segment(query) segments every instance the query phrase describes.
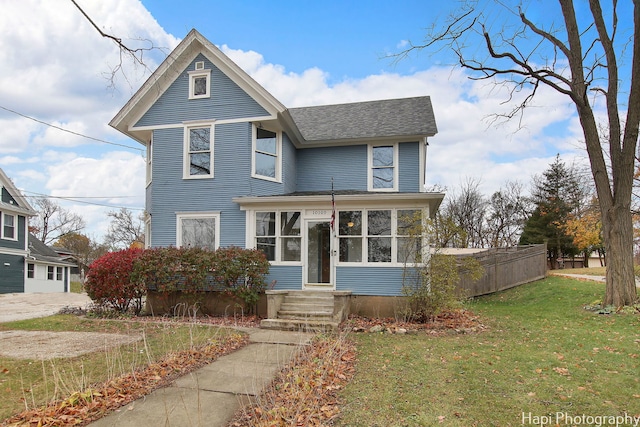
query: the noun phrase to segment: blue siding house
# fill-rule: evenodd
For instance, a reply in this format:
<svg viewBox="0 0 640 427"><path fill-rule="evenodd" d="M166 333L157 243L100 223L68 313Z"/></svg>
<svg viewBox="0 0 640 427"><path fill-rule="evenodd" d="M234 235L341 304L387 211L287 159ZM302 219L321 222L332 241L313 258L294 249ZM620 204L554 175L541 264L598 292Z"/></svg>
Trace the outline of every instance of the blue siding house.
<svg viewBox="0 0 640 427"><path fill-rule="evenodd" d="M403 262L401 254L407 239L398 223L401 217L419 212L425 217L433 217L445 194L425 192L426 152L429 138L438 132L429 96L288 109L197 31L193 29L112 120L109 124L147 148L146 227L147 246L201 246L213 249L232 245L263 250L271 262L270 280L276 280L275 290L310 290L351 291L354 296L401 296Z"/></svg>
<svg viewBox="0 0 640 427"><path fill-rule="evenodd" d="M66 262L53 251L28 232L28 219L37 213L1 168L0 171L0 186L1 190L0 209L0 293L45 292L69 292L71 263Z"/></svg>

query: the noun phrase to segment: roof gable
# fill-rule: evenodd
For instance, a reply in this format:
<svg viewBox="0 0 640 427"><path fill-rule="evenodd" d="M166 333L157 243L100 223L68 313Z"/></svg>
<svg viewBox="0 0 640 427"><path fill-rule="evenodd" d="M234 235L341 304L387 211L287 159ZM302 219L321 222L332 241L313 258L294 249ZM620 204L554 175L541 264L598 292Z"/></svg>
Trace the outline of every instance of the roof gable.
<svg viewBox="0 0 640 427"><path fill-rule="evenodd" d="M8 177L0 167L0 185L2 188L2 192L0 200L0 209L9 210L15 212L22 213L28 216L36 215L36 212L33 207L29 204L27 200Z"/></svg>
<svg viewBox="0 0 640 427"><path fill-rule="evenodd" d="M204 56L230 79L248 94L274 118L286 108L282 104L220 50L193 28L189 33L169 55L111 121L109 125L144 144L148 139L147 132L143 130L131 129L135 124L170 86L193 60L200 54Z"/></svg>
<svg viewBox="0 0 640 427"><path fill-rule="evenodd" d="M430 96L419 97L319 106L312 107L292 108L288 111L303 140L309 143L318 143L330 141L421 137L432 136L437 133L437 129Z"/></svg>

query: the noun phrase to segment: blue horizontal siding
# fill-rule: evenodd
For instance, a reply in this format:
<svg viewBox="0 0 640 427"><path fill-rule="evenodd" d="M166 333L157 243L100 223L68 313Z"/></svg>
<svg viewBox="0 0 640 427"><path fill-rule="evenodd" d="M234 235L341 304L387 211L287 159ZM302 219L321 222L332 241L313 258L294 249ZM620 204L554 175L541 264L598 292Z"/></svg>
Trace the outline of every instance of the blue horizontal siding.
<svg viewBox="0 0 640 427"><path fill-rule="evenodd" d="M334 178L334 190L356 190L367 191L368 164L367 153L367 145L358 145L356 146L328 147L299 149L297 153L297 191L326 191L331 189L331 179Z"/></svg>
<svg viewBox="0 0 640 427"><path fill-rule="evenodd" d="M188 120L205 120L214 119L219 120L263 116L268 113L257 102L200 53L189 66L182 70L176 79L164 93L156 100L152 106L134 126L149 126L181 123ZM205 61L205 69L211 69L211 75L210 98L189 99L189 71L195 70L195 61Z"/></svg>
<svg viewBox="0 0 640 427"><path fill-rule="evenodd" d="M270 283L274 280L276 280L275 290L298 290L302 289L302 266L271 266L267 279L267 283Z"/></svg>
<svg viewBox="0 0 640 427"><path fill-rule="evenodd" d="M24 269L24 257L15 255L4 254L0 253L0 267L2 270L0 278L0 294L5 293L21 293L25 291L24 282L25 278Z"/></svg>
<svg viewBox="0 0 640 427"><path fill-rule="evenodd" d="M420 181L420 157L419 142L411 142L409 143L403 143L399 144L399 192L419 192L421 184Z"/></svg>
<svg viewBox="0 0 640 427"><path fill-rule="evenodd" d="M402 295L403 273L404 268L402 266L396 267L342 267L338 266L336 269L336 290L343 291L351 291L355 295L396 296Z"/></svg>

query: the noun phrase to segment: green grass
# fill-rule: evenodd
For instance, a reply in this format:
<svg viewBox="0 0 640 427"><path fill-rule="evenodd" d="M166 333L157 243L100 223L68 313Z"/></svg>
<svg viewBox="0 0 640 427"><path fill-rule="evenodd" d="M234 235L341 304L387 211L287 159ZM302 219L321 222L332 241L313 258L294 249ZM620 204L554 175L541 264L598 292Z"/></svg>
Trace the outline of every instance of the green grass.
<svg viewBox="0 0 640 427"><path fill-rule="evenodd" d="M628 314L600 315L584 310L582 306L602 297L603 285L588 281L579 281L558 277L551 277L538 282L479 299L469 304L469 308L481 316L489 331L468 335L453 334L441 337L424 335L353 334L358 350L357 376L343 391L343 414L339 426L521 426L523 413L542 416L559 412L575 415L640 415L640 316Z"/></svg>
<svg viewBox="0 0 640 427"><path fill-rule="evenodd" d="M49 401L67 397L75 391L81 391L92 384L101 383L146 365L151 361L156 361L169 353L185 350L222 337L228 330L208 326L188 324L91 320L68 315L56 315L50 317L0 324L0 330L28 330L100 332L143 335L144 339L132 344L106 350L102 350L74 358L46 360L20 360L0 356L0 421L26 409L41 406Z"/></svg>
<svg viewBox="0 0 640 427"><path fill-rule="evenodd" d="M71 281L70 284L70 291L73 293L80 293L84 292L82 282L76 281Z"/></svg>

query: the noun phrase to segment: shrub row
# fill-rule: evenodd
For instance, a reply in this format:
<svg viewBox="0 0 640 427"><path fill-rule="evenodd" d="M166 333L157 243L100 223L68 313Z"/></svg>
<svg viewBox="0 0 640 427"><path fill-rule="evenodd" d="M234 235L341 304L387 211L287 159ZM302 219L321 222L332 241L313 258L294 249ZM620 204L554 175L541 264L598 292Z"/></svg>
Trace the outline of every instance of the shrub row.
<svg viewBox="0 0 640 427"><path fill-rule="evenodd" d="M232 247L222 248L215 251L199 248L169 248L131 249L106 254L91 265L85 286L88 294L96 303L108 305L117 310L124 312L132 305L137 314L142 309L142 298L148 289L167 296L178 292L195 295L210 291L220 291L239 298L249 307L253 307L266 287L265 277L269 270L269 264L262 251Z"/></svg>

